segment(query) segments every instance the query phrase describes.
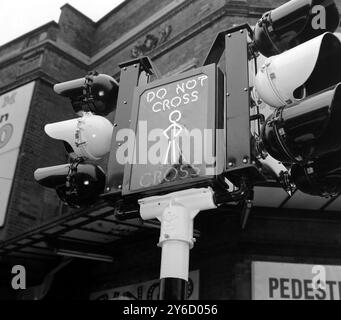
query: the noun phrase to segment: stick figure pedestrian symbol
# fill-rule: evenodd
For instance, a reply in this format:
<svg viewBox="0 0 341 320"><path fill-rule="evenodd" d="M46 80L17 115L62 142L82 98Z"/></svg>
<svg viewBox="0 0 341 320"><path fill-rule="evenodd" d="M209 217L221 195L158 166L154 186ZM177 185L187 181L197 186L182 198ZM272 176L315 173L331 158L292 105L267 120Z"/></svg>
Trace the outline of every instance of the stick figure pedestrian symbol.
<svg viewBox="0 0 341 320"><path fill-rule="evenodd" d="M163 134L168 140L168 145L166 154L164 160L163 164L167 164L168 158L169 158L169 154L171 151L171 156L172 164L173 164L177 163L180 157L181 151L181 149L178 143L178 138L184 129L184 127L178 123L181 119L182 115L180 111L177 110L172 112L169 116L169 120L171 124L168 128L164 130Z"/></svg>

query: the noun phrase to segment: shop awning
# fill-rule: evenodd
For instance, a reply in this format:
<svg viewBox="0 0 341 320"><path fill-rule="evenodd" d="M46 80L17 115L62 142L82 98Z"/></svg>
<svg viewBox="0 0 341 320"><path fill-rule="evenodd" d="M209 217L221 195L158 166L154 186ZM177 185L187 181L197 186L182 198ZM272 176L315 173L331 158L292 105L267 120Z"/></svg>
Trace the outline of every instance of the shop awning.
<svg viewBox="0 0 341 320"><path fill-rule="evenodd" d="M34 259L55 259L57 254L73 256L82 256L89 259L102 260L109 258L113 243L128 239L136 241L149 235L159 236L160 225L158 221L144 221L136 218L123 221L117 219L113 208L103 201L94 207L63 216L0 244L0 255ZM310 196L297 190L291 197L281 188L274 186L256 186L254 206L267 210L273 208L290 210L303 212L307 210L318 211L322 213L341 211L341 196L333 198L325 198ZM196 231L196 237L200 232Z"/></svg>
<svg viewBox="0 0 341 320"><path fill-rule="evenodd" d="M8 240L0 244L0 255L12 256L20 258L39 259L45 260L50 259L55 259L58 254L68 256L76 256L97 260L105 260L110 258L110 248L113 243L119 240L133 237L137 239L148 234L159 235L159 223L155 221L144 222L140 219L131 219L127 221L121 221L116 218L114 214L114 209L103 202L87 210L83 210L70 214L66 215L35 228L23 234Z"/></svg>

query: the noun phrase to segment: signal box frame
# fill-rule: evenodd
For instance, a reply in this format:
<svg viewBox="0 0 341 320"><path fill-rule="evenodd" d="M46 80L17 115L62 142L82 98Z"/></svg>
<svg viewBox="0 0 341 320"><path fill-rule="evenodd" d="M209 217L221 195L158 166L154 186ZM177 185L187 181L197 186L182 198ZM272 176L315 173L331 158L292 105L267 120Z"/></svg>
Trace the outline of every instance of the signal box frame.
<svg viewBox="0 0 341 320"><path fill-rule="evenodd" d="M111 144L111 149L108 161L107 169L106 192L101 197L114 204L121 198L123 178L125 166L119 163L116 158L116 153L119 147L118 143L116 141L116 136L119 130L130 127L132 108L135 88L141 85L148 83L153 77L160 78L160 74L157 68L148 57L141 57L141 58L130 60L119 65L121 70L119 91L115 116L113 122L114 126Z"/></svg>

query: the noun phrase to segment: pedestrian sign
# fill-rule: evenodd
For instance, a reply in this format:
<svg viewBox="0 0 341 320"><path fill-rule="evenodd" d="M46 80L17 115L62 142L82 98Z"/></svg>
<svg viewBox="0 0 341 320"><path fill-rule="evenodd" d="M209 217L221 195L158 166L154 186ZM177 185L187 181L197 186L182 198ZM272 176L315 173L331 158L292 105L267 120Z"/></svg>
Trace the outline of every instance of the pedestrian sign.
<svg viewBox="0 0 341 320"><path fill-rule="evenodd" d="M117 156L118 160L126 162L123 187L123 195L139 193L154 194L182 189L194 184L206 184L217 175L217 132L222 131L224 118L222 114L217 118L217 109L223 109L223 103L218 104L218 85L223 83L216 65L210 65L165 79L155 81L144 86L136 88L130 132L122 135L122 143ZM224 133L218 133L222 138Z"/></svg>

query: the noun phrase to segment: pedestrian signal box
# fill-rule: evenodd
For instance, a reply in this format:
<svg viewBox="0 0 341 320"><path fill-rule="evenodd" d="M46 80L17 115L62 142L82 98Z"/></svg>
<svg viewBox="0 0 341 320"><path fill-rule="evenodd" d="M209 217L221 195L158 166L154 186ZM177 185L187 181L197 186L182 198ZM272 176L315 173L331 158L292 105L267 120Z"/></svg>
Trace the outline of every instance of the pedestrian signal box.
<svg viewBox="0 0 341 320"><path fill-rule="evenodd" d="M217 176L221 173L224 163L224 100L223 87L224 81L223 74L216 65L213 64L164 79L158 80L141 87L136 87L130 129L118 133L116 137L119 146L116 157L117 161L126 163L123 187L123 195L138 194L154 194L178 190L200 185L210 185L217 182Z"/></svg>

